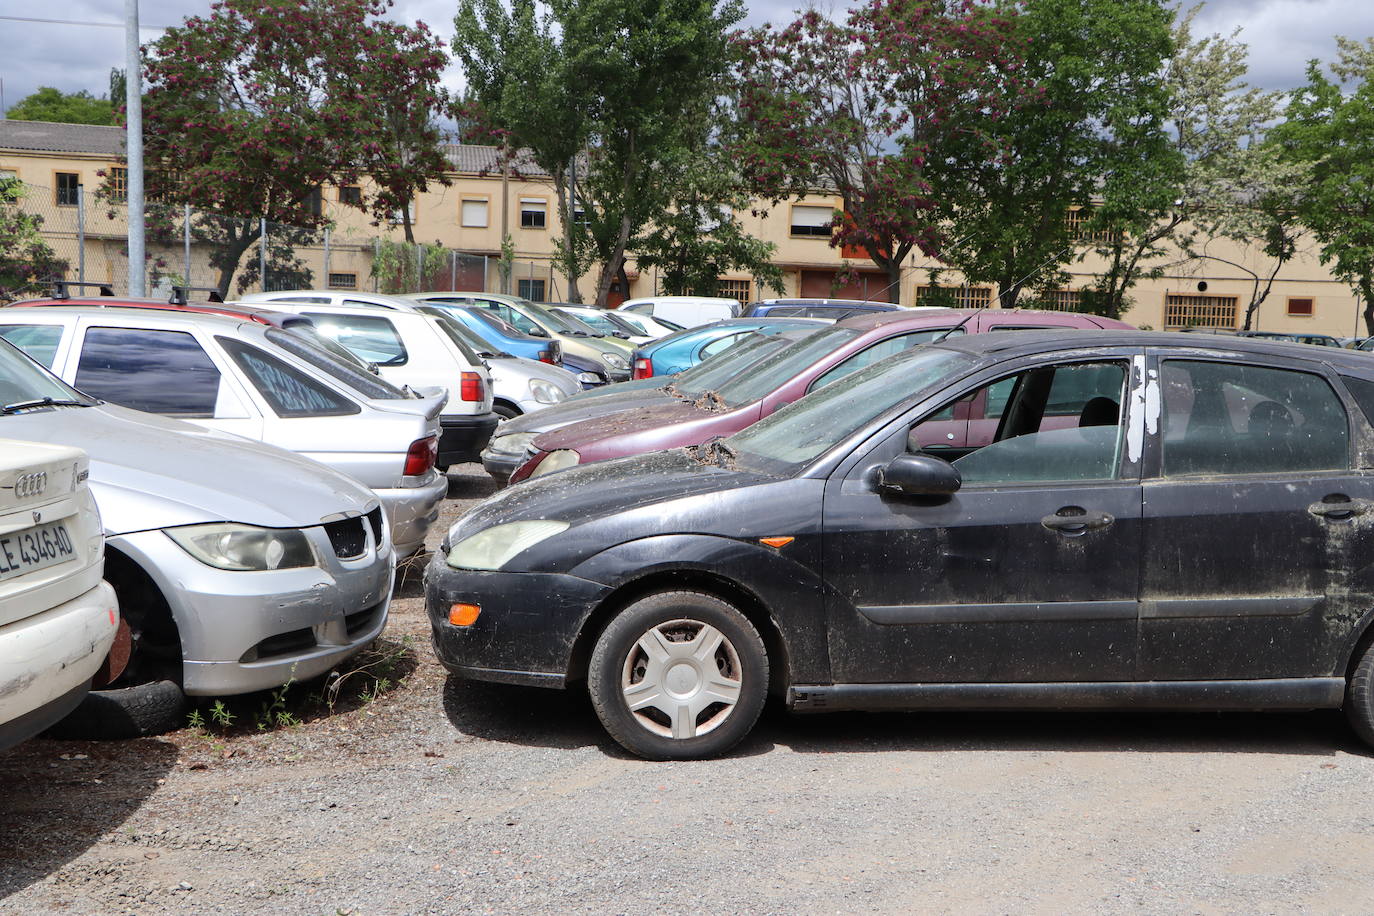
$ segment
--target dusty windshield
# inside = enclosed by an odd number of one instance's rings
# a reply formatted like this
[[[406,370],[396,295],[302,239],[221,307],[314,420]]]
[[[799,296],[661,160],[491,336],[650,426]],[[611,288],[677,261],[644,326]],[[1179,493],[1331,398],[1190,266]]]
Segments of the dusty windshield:
[[[974,361],[970,356],[936,347],[921,347],[893,356],[812,393],[724,441],[722,445],[744,465],[779,474],[793,474],[837,444],[883,414],[912,404]]]
[[[721,400],[730,407],[737,407],[757,400],[772,392],[823,356],[837,349],[860,335],[860,331],[849,328],[833,327],[818,332],[794,343],[755,365],[747,372],[715,389]]]
[[[30,407],[63,406],[88,406],[99,402],[68,386],[5,341],[0,341],[0,413],[13,413]]]
[[[768,335],[749,333],[739,342],[719,354],[683,371],[673,383],[673,389],[684,397],[694,400],[706,391],[713,390],[724,384],[752,364],[762,359],[765,355],[779,350],[788,343],[787,339],[779,335]]]

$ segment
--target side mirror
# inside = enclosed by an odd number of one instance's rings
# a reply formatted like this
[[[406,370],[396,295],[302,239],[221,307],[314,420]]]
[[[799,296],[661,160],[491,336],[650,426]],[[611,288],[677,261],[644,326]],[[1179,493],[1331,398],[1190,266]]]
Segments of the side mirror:
[[[950,496],[960,489],[962,482],[960,472],[949,462],[927,455],[902,454],[894,458],[882,471],[879,478],[879,484],[882,488],[914,496]]]
[[[528,333],[530,336],[538,338],[546,338],[550,337],[549,333],[542,328],[534,325]]]

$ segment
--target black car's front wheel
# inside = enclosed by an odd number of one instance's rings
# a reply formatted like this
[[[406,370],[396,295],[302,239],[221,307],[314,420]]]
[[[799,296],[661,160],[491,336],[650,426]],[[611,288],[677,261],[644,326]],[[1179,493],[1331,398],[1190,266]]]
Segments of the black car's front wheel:
[[[612,620],[596,641],[588,671],[588,691],[602,724],[616,741],[636,755],[651,759],[698,759],[722,754],[739,742],[754,726],[765,702],[768,684],[768,656],[757,629],[738,609],[713,596],[694,592],[676,591],[649,595],[628,606]]]

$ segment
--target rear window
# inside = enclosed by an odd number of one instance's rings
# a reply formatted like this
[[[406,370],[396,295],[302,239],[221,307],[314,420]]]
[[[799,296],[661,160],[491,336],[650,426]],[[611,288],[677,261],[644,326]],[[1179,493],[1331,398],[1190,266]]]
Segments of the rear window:
[[[232,338],[218,337],[218,341],[242,369],[276,414],[289,418],[344,415],[360,413],[361,407],[321,383],[259,348]]]
[[[305,312],[306,317],[313,319],[320,333],[338,342],[363,360],[383,366],[404,366],[409,360],[408,353],[392,322],[385,318],[352,314],[347,315],[312,312]]]
[[[408,399],[406,393],[399,388],[372,374],[362,367],[345,361],[317,346],[308,339],[306,329],[286,330],[270,328],[265,335],[269,341],[368,398],[386,400]]]

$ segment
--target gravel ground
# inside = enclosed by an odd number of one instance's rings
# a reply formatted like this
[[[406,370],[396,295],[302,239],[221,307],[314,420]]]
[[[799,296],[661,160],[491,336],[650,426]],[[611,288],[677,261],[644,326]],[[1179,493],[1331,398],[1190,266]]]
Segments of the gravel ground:
[[[465,683],[448,678],[429,648],[417,570],[399,585],[387,637],[344,681],[330,710],[321,683],[237,700],[228,726],[213,722],[160,738],[121,743],[31,741],[0,756],[0,912],[66,914],[251,913],[298,914],[738,912],[1203,913],[1374,912],[1374,764],[1333,714],[1193,716],[1021,715],[841,715],[794,718],[770,709],[749,741],[727,760],[652,764],[628,757],[605,737],[583,695]],[[478,467],[452,474],[447,520],[492,490]]]

